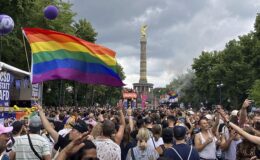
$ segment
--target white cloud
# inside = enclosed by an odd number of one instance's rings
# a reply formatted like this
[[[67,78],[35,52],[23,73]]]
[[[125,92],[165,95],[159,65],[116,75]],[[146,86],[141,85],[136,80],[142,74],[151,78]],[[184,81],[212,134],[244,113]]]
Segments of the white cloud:
[[[253,29],[254,21],[260,5],[260,1],[256,0],[244,1],[231,0],[225,1],[214,0],[200,1],[188,0],[184,1],[176,0],[133,0],[129,1],[123,0],[100,0],[96,1],[74,0],[70,0],[74,5],[73,10],[78,13],[77,19],[84,18],[88,19],[99,34],[97,43],[102,44],[116,51],[119,63],[123,66],[126,77],[125,83],[130,87],[134,83],[139,82],[140,50],[140,28],[143,23],[148,24],[147,43],[147,60],[148,82],[154,83],[155,87],[168,85],[171,80],[186,71],[192,64],[193,58],[198,57],[202,50],[218,50],[223,49],[226,43],[230,40],[237,38],[241,35],[249,33]]]

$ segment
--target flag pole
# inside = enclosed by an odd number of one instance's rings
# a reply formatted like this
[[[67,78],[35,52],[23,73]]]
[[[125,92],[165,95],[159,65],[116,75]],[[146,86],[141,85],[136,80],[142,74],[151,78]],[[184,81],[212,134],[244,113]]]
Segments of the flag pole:
[[[21,27],[23,40],[24,49],[26,54],[26,58],[28,69],[29,73],[30,72],[30,68],[29,63],[27,50],[25,42],[25,38],[23,37],[25,37],[23,33],[23,29]]]

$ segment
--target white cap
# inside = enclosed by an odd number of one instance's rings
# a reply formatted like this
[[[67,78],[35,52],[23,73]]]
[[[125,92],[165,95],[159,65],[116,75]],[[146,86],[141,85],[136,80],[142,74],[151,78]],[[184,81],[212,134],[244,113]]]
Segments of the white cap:
[[[237,116],[237,115],[239,111],[238,110],[234,110],[231,112],[231,116]]]
[[[212,115],[208,114],[205,116],[208,120],[212,120],[213,119]]]
[[[190,110],[190,111],[187,112],[192,115],[194,114],[194,112]]]

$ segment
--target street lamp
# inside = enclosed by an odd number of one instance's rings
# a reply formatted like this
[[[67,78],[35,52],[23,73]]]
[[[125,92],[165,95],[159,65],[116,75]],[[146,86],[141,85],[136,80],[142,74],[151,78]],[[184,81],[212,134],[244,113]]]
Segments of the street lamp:
[[[217,88],[219,88],[219,100],[220,100],[219,104],[221,105],[222,101],[221,96],[221,89],[224,85],[222,82],[218,84],[217,83]]]

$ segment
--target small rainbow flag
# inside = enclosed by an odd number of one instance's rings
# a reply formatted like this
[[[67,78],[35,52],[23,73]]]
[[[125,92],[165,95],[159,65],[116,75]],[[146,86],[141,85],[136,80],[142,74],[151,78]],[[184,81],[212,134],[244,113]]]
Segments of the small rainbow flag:
[[[45,81],[57,79],[64,79],[77,81],[82,83],[95,84],[101,84],[111,86],[115,86],[119,87],[124,85],[121,79],[116,71],[116,65],[115,52],[105,47],[92,43],[88,42],[77,37],[62,33],[54,31],[37,28],[24,28],[23,32],[30,44],[32,53],[32,83],[39,83]]]

